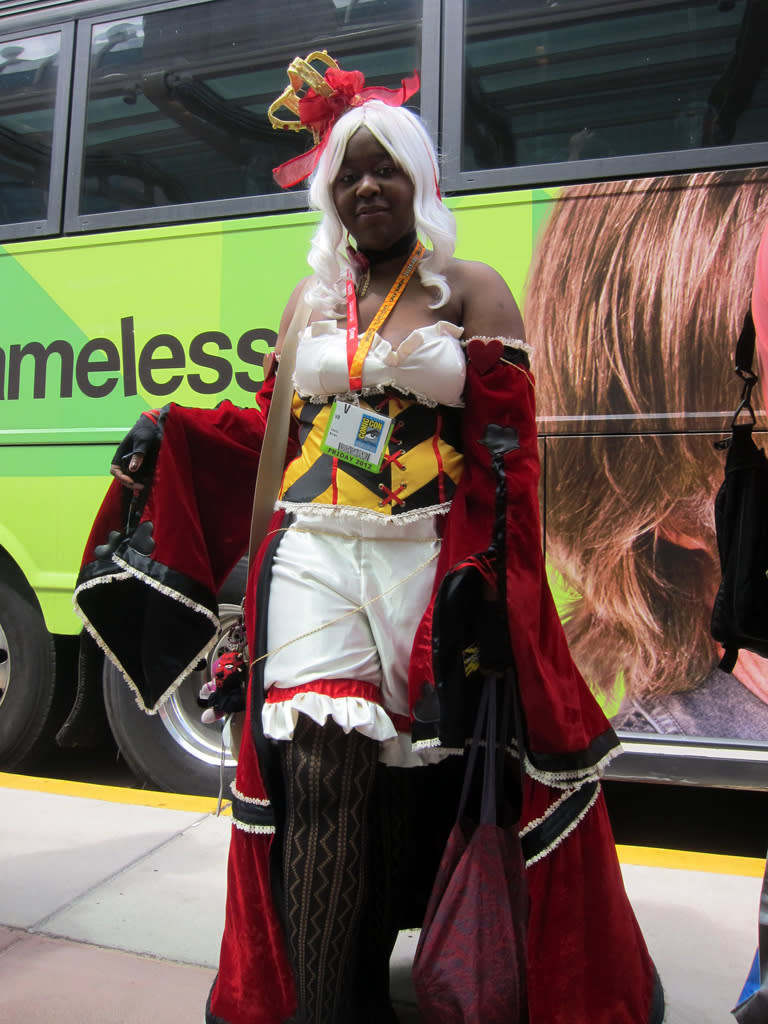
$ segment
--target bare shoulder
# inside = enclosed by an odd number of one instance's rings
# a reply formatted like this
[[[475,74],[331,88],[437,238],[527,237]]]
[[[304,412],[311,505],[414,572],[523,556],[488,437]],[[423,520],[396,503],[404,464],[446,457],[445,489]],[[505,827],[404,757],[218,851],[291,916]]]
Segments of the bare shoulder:
[[[311,275],[300,280],[293,290],[286,305],[281,317],[275,351],[277,354],[281,351],[285,337],[296,310],[300,296],[304,291],[312,278]]]
[[[507,283],[497,270],[482,262],[453,259],[445,272],[454,297],[461,303],[464,338],[479,337],[502,337],[524,340],[524,326],[519,307]]]
[[[504,283],[502,277],[494,268],[487,264],[479,261],[466,260],[453,257],[449,263],[446,274],[452,286],[455,285],[499,282]]]

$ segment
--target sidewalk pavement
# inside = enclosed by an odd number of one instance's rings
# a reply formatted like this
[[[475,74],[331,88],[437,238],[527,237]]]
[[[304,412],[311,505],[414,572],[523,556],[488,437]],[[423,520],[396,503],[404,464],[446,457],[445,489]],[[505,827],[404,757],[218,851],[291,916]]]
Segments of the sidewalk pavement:
[[[215,800],[0,774],[0,1024],[203,1024],[206,995],[214,978],[223,923],[227,850],[231,818],[215,815]],[[620,846],[619,851],[627,889],[667,992],[666,1024],[734,1024],[730,1011],[737,999],[755,949],[763,861]],[[418,1022],[409,974],[417,933],[403,932],[392,961],[394,1001],[403,1024]]]

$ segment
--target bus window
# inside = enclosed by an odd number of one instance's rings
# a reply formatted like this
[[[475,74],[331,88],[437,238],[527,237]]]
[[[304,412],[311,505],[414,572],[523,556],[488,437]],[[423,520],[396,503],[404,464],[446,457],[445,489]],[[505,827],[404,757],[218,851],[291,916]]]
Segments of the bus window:
[[[0,224],[18,224],[45,220],[48,214],[48,200],[50,187],[52,143],[60,45],[60,33],[46,34],[0,41]]]
[[[513,6],[496,0],[466,0],[464,55],[464,102],[460,159],[462,171],[591,160],[698,149],[705,147],[760,143],[768,141],[768,7],[760,0],[689,0],[669,3],[627,2],[606,4],[605,0],[551,4],[545,0],[523,0]]]
[[[368,84],[389,84],[420,66],[421,3],[417,0],[400,0],[395,4],[341,2],[320,5],[314,0],[288,0],[280,4],[255,4],[250,0],[222,0],[96,23],[92,26],[84,156],[78,213],[88,214],[239,198],[278,192],[271,169],[298,152],[294,132],[274,132],[265,114],[269,105],[286,87],[286,58],[325,48],[344,66],[369,68]]]

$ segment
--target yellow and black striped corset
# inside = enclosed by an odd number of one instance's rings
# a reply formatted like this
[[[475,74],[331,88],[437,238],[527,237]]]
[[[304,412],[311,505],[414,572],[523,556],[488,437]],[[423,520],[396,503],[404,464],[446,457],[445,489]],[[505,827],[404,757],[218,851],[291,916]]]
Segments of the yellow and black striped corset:
[[[299,423],[300,452],[285,469],[279,500],[288,503],[353,507],[391,516],[405,515],[445,505],[451,501],[462,472],[463,458],[460,448],[460,426],[462,409],[444,406],[429,407],[390,391],[383,395],[370,395],[360,401],[360,408],[375,411],[392,419],[394,426],[380,470],[375,472],[352,465],[322,451],[321,446],[333,407],[332,403],[313,403],[293,395],[293,413]]]

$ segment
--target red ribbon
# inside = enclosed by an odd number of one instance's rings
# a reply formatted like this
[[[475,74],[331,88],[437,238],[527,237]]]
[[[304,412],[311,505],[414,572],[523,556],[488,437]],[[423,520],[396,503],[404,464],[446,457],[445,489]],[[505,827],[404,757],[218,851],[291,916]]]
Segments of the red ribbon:
[[[307,178],[314,170],[326,145],[330,130],[339,118],[350,109],[373,99],[379,100],[390,106],[402,106],[419,90],[420,82],[418,72],[402,80],[400,89],[391,89],[383,87],[364,87],[364,75],[359,71],[346,72],[339,69],[328,68],[324,76],[325,80],[334,90],[330,96],[318,95],[311,88],[299,102],[299,118],[303,126],[316,132],[320,137],[320,142],[307,152],[291,159],[273,169],[273,178],[283,188],[290,188]]]

